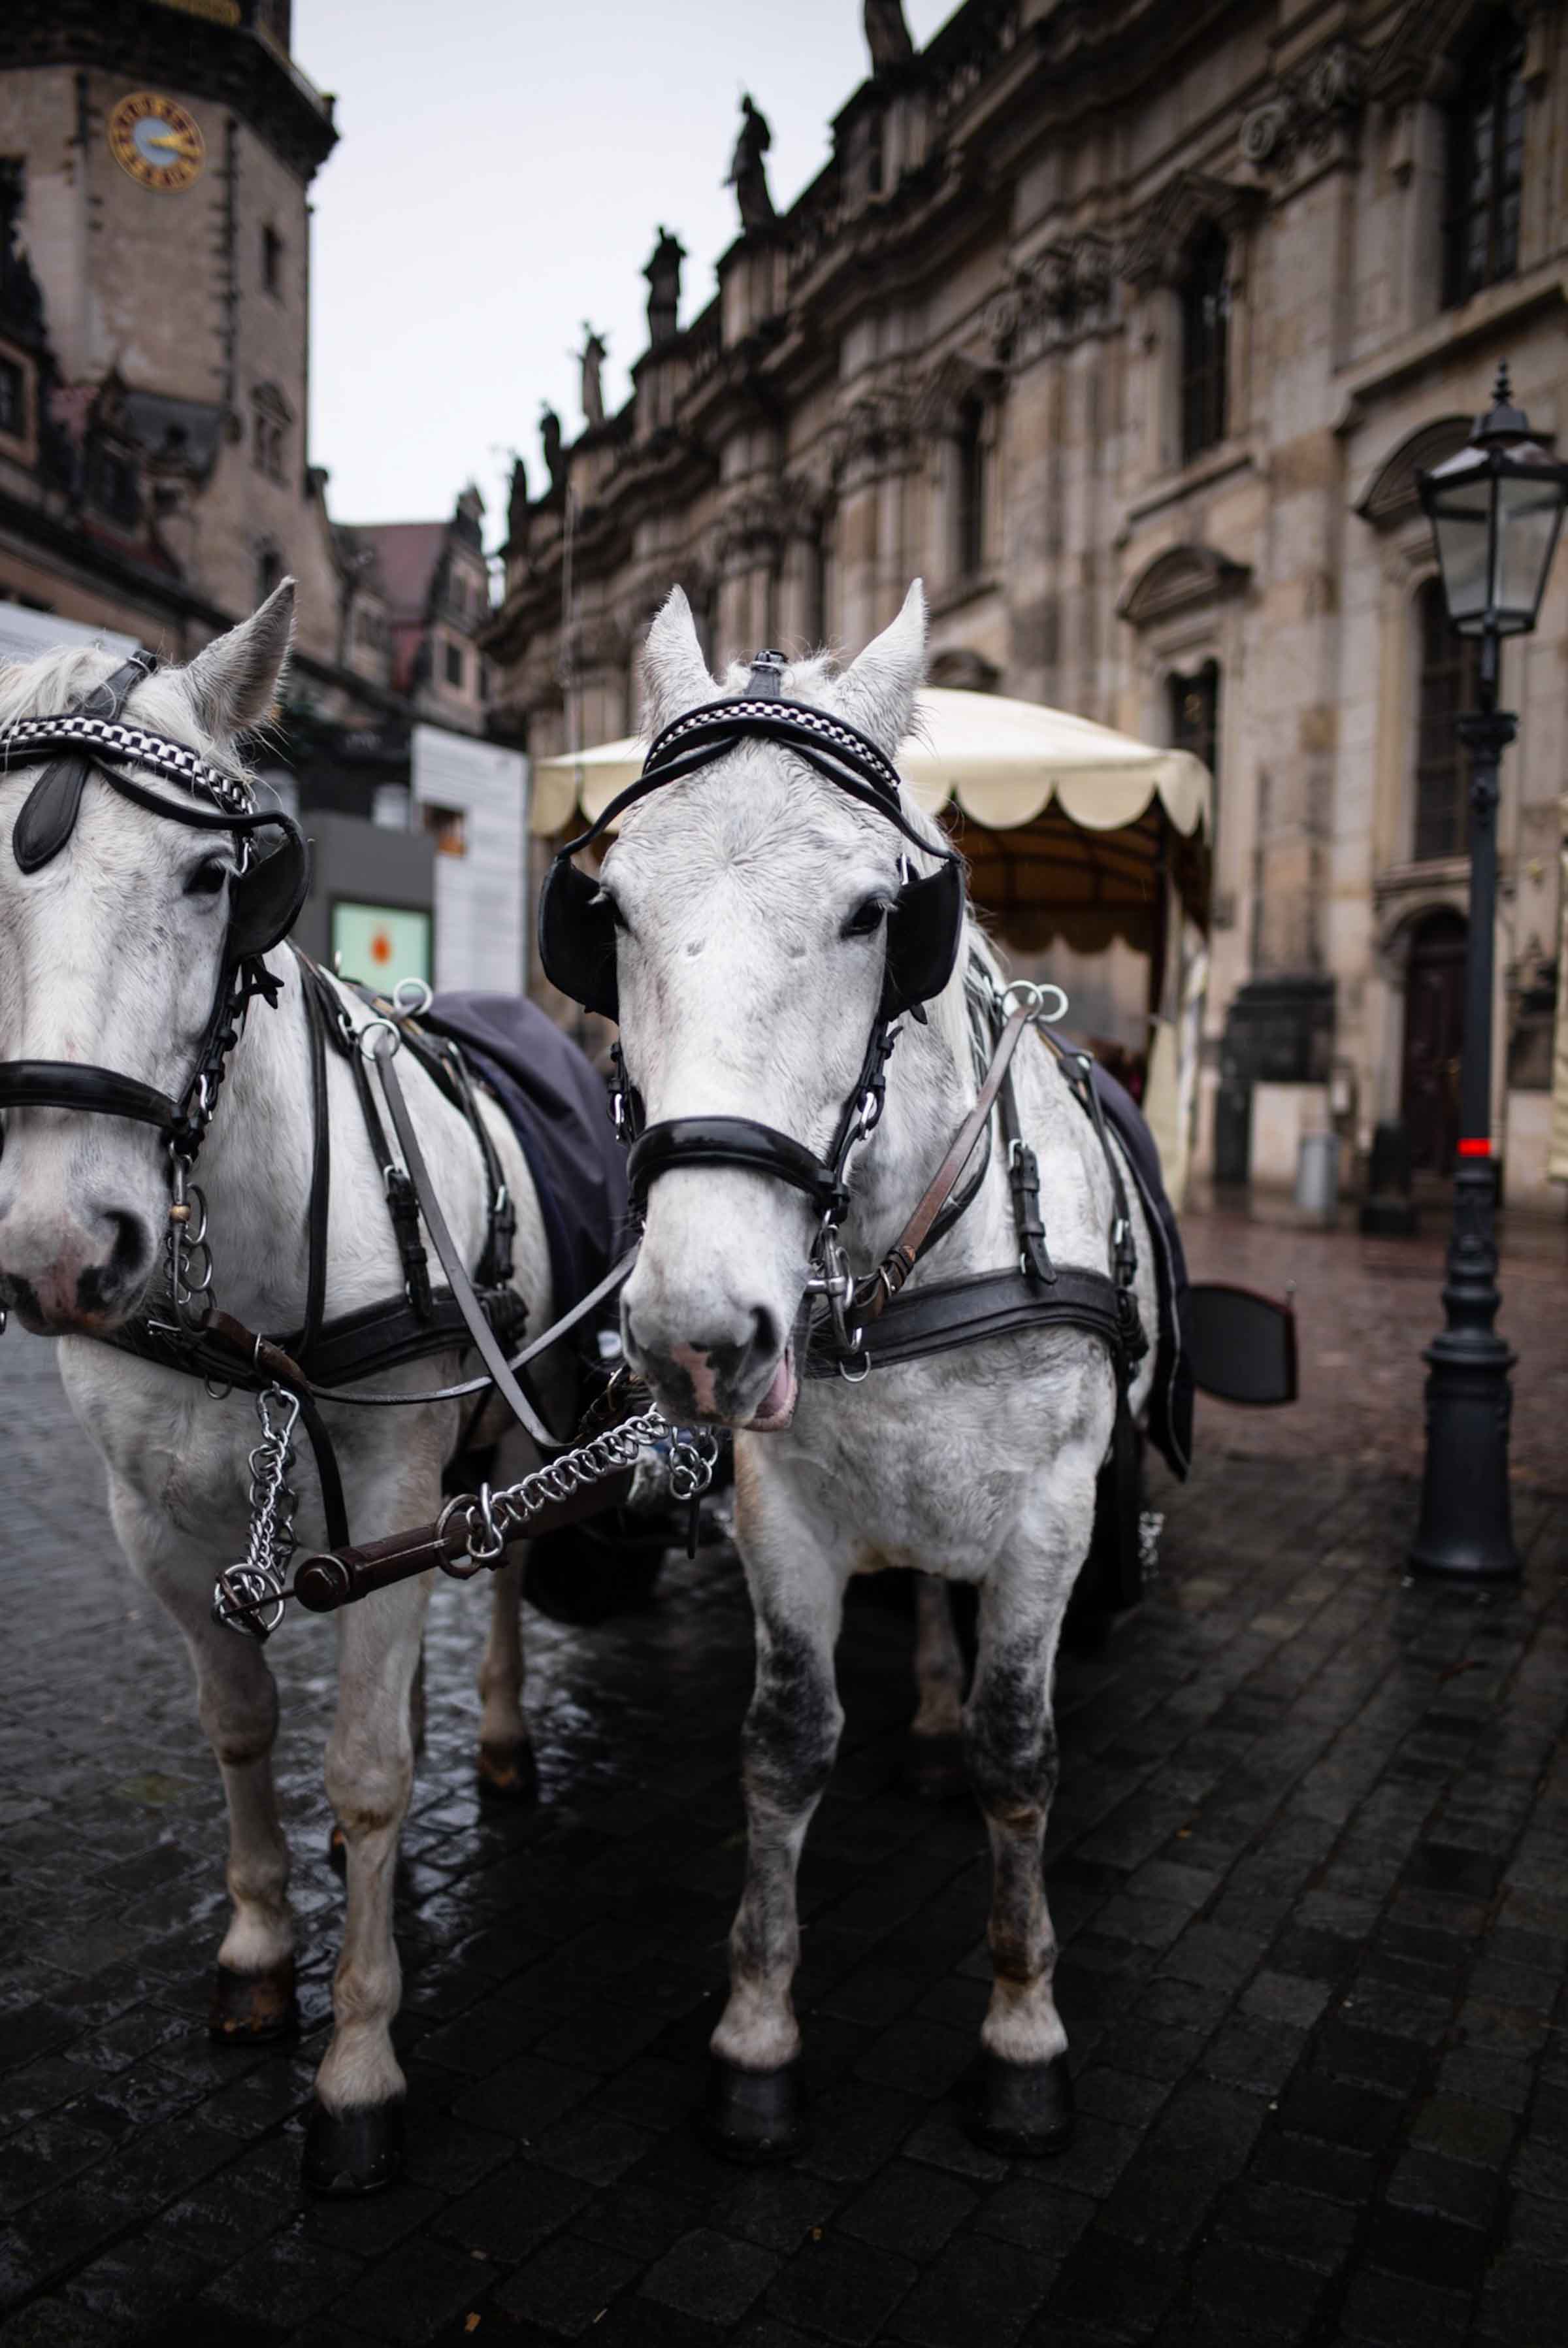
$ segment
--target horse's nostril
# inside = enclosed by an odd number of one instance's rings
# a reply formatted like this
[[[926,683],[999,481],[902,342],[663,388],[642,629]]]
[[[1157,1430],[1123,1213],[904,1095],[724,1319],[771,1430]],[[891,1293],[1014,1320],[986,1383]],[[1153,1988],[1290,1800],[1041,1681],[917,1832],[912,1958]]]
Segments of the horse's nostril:
[[[127,1283],[138,1277],[146,1267],[150,1254],[150,1241],[145,1224],[140,1217],[129,1212],[111,1210],[107,1219],[115,1231],[115,1240],[108,1268],[109,1279],[116,1284]]]
[[[757,1306],[753,1311],[753,1357],[759,1361],[772,1359],[781,1349],[776,1322],[772,1313],[766,1307]]]

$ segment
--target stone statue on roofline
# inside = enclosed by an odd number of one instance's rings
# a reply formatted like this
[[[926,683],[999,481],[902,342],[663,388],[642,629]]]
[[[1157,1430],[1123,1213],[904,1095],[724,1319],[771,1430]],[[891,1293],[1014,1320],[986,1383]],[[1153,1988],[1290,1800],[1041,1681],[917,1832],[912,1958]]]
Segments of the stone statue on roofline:
[[[602,387],[601,370],[609,345],[586,319],[583,323],[585,340],[579,357],[580,372],[580,396],[586,424],[590,429],[605,423],[605,410]]]
[[[552,494],[559,492],[566,486],[567,469],[563,452],[561,422],[559,416],[547,402],[541,408],[539,427],[543,453]]]
[[[648,312],[650,345],[656,345],[673,337],[678,329],[682,263],[685,256],[684,249],[671,232],[661,225],[658,228],[656,245],[643,273],[649,283]]]
[[[525,462],[521,454],[514,451],[509,484],[507,509],[507,534],[509,542],[519,542],[526,537],[528,523],[528,491]]]
[[[735,187],[743,233],[768,226],[777,218],[767,183],[764,158],[771,145],[771,128],[748,93],[742,96],[743,119],[725,184]]]
[[[905,19],[902,0],[865,0],[863,24],[874,77],[913,60],[914,46]]]

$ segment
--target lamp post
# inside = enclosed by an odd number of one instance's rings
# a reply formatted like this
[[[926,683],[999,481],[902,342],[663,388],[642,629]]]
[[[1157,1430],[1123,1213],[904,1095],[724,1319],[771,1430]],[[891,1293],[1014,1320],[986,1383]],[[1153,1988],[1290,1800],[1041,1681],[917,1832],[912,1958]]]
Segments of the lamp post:
[[[1493,1326],[1500,1304],[1494,1227],[1496,1177],[1491,1141],[1492,1004],[1500,759],[1517,732],[1517,717],[1497,707],[1500,641],[1533,631],[1568,497],[1568,469],[1530,438],[1527,417],[1512,404],[1506,366],[1500,369],[1492,408],[1477,422],[1469,446],[1418,481],[1422,506],[1431,522],[1450,624],[1481,644],[1479,708],[1458,720],[1458,732],[1470,754],[1470,917],[1466,950],[1459,1156],[1443,1299],[1447,1323],[1427,1350],[1426,1455],[1420,1519],[1409,1562],[1424,1573],[1501,1581],[1522,1570],[1512,1538],[1508,1479],[1509,1375],[1514,1357]]]

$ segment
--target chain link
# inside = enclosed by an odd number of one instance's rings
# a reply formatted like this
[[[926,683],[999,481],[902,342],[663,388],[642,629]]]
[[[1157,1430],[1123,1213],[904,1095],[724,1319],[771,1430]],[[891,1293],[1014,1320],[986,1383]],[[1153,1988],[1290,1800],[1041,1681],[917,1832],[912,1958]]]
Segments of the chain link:
[[[197,1335],[208,1326],[214,1310],[212,1251],[207,1241],[208,1213],[203,1189],[191,1179],[192,1161],[170,1146],[171,1202],[169,1213],[167,1252],[169,1295],[180,1327]]]
[[[301,1412],[299,1397],[274,1385],[256,1396],[262,1437],[249,1454],[251,1521],[246,1558],[220,1575],[214,1590],[211,1611],[215,1621],[259,1640],[265,1640],[281,1622],[287,1598],[286,1575],[297,1543],[292,1521],[298,1496],[287,1480],[293,1457],[293,1435]]]

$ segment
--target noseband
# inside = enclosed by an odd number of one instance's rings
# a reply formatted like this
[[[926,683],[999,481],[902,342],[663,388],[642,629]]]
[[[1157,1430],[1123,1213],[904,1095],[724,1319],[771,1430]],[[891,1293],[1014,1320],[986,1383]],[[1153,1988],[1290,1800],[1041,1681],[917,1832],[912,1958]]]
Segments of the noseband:
[[[924,1003],[946,987],[956,962],[965,910],[962,866],[955,852],[925,838],[904,815],[897,770],[877,746],[839,716],[782,695],[783,654],[763,651],[753,660],[746,695],[701,706],[674,720],[652,741],[641,777],[617,796],[590,826],[557,852],[540,901],[539,953],[545,973],[564,993],[609,1018],[619,1017],[614,916],[601,889],[571,860],[630,807],[660,788],[700,772],[753,739],[776,743],[940,862],[936,872],[917,878],[908,867],[886,919],[885,981],[857,1080],[840,1114],[826,1157],[819,1159],[799,1140],[754,1119],[719,1115],[687,1117],[643,1126],[641,1101],[617,1046],[616,1125],[630,1146],[628,1172],[633,1210],[642,1214],[651,1181],[674,1168],[724,1167],[762,1174],[804,1192],[819,1219],[810,1289],[826,1296],[849,1351],[856,1334],[844,1320],[854,1287],[836,1232],[849,1205],[848,1178],[854,1155],[881,1117],[887,1061],[905,1013],[924,1022]]]
[[[247,779],[205,760],[192,747],[121,718],[129,694],[157,669],[156,654],[138,653],[68,711],[0,726],[0,781],[10,767],[55,753],[33,786],[12,830],[12,849],[18,869],[28,876],[45,868],[70,842],[90,773],[125,799],[189,829],[238,838],[241,867],[230,885],[229,918],[216,995],[189,1083],[178,1097],[115,1070],[77,1062],[0,1061],[0,1107],[55,1107],[119,1117],[154,1126],[169,1146],[172,1169],[175,1299],[181,1299],[180,1262],[189,1258],[200,1276],[206,1257],[201,1233],[205,1208],[189,1178],[250,1001],[256,994],[273,1003],[279,988],[261,959],[291,929],[309,890],[309,851],[296,823],[282,810],[258,808]],[[148,788],[125,769],[147,771],[189,793],[190,803]],[[251,841],[264,829],[282,835],[280,847],[263,859],[253,859]]]

